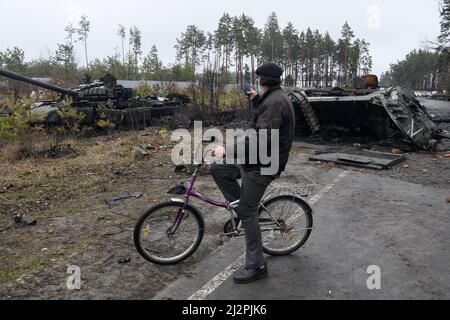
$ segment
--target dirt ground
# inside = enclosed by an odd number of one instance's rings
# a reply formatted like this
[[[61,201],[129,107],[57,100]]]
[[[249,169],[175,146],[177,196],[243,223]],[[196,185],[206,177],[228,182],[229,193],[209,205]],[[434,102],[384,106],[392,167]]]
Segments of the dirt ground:
[[[207,234],[197,254],[182,265],[161,267],[148,263],[136,252],[132,239],[133,227],[138,218],[147,209],[153,205],[176,196],[166,194],[170,188],[188,180],[187,173],[176,173],[170,158],[172,147],[169,130],[162,128],[154,128],[141,132],[126,132],[100,137],[66,141],[74,151],[55,158],[26,160],[13,163],[0,163],[0,299],[149,299],[181,275],[189,277],[199,262],[221,244],[216,235],[220,233],[228,217],[225,212],[195,202],[205,216]],[[450,158],[446,157],[448,146],[444,145],[442,151],[435,153],[422,152],[407,154],[407,161],[387,171],[379,171],[346,167],[345,169],[385,176],[439,188],[450,189]],[[307,141],[297,141],[290,156],[307,166],[326,171],[337,165],[330,163],[313,163],[307,160],[315,151],[337,146],[312,144]],[[68,267],[73,265],[81,267],[82,290],[67,290]],[[212,197],[221,198],[212,179],[208,174],[202,174],[196,187]],[[144,194],[141,198],[124,200],[112,207],[105,203],[106,198],[140,191]],[[134,147],[143,143],[156,147],[148,156],[137,158]],[[20,227],[13,220],[17,214],[37,220],[37,225]]]
[[[189,264],[178,267],[161,268],[145,262],[136,252],[132,240],[132,231],[137,218],[153,205],[173,197],[166,192],[181,182],[188,181],[188,174],[176,174],[170,156],[172,148],[169,131],[163,129],[153,129],[149,132],[122,133],[106,137],[93,138],[80,141],[69,141],[76,152],[57,159],[42,159],[0,164],[0,298],[41,299],[106,299],[110,298],[129,299],[143,299],[152,297],[156,292],[179,275],[189,271]],[[71,265],[79,266],[82,270],[83,290],[77,291],[66,290],[67,268]],[[139,191],[145,194],[141,198],[124,200],[112,207],[104,202],[107,197],[126,194]],[[225,214],[207,219],[207,228],[218,235],[227,219]],[[143,159],[136,158],[133,147],[145,142],[157,148]],[[207,235],[197,258],[206,255],[217,246],[215,237]],[[218,197],[209,176],[204,176],[197,185],[206,193]],[[17,213],[38,221],[36,226],[18,227],[13,220]],[[205,207],[204,214],[210,213]],[[127,263],[118,262],[129,259]]]

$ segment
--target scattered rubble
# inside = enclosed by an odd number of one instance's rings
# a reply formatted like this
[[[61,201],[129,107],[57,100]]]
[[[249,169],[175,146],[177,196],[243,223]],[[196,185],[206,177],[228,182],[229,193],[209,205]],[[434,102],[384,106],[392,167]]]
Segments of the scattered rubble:
[[[142,144],[134,148],[135,156],[135,158],[140,159],[142,159],[151,154],[150,150],[151,151],[156,149],[156,148],[148,144]]]
[[[119,260],[118,263],[121,264],[125,264],[131,262],[131,258],[127,257],[129,258],[124,258]]]
[[[337,164],[381,170],[387,169],[406,160],[406,156],[402,155],[387,153],[377,152],[369,150],[357,150],[349,148],[330,153],[318,151],[316,155],[309,158],[310,161],[315,161],[326,162],[328,167],[332,167],[335,165],[329,165],[330,163]]]
[[[105,199],[105,201],[108,205],[113,206],[117,205],[117,203],[118,201],[132,198],[141,198],[144,194],[141,192],[134,192],[136,193],[131,193],[127,195],[117,196],[115,196]]]
[[[18,215],[14,217],[14,222],[15,222],[17,226],[23,227],[30,226],[36,226],[37,224],[37,220],[35,219],[29,218],[25,218],[21,215]]]

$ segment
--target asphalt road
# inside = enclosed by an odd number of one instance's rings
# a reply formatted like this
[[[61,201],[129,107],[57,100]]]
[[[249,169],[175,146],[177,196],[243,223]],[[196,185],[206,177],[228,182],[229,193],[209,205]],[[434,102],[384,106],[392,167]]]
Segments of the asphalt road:
[[[305,246],[295,253],[286,257],[267,257],[270,276],[264,280],[248,285],[233,284],[232,275],[242,264],[245,247],[243,238],[238,238],[220,247],[202,261],[196,270],[187,277],[180,278],[158,294],[154,299],[256,300],[267,299],[450,299],[450,248],[450,203],[446,202],[450,190],[445,188],[434,188],[381,176],[344,171],[340,169],[322,170],[307,164],[300,156],[289,161],[288,173],[303,173],[315,179],[320,197],[313,200],[315,229]],[[450,102],[419,98],[420,102],[439,120],[450,119]],[[375,266],[380,270],[380,289],[369,289],[367,283],[370,276],[368,268]],[[440,123],[441,128],[449,129],[448,123]],[[449,176],[442,171],[442,177]]]
[[[418,100],[422,105],[426,107],[429,112],[434,115],[436,120],[440,121],[444,120],[450,122],[450,102],[448,101],[443,101],[424,98],[418,98]]]
[[[187,277],[182,277],[157,295],[155,299],[257,300],[264,299],[444,299],[450,299],[450,250],[448,246],[450,242],[450,204],[445,201],[450,194],[450,189],[432,188],[379,176],[333,169],[323,173],[318,179],[324,192],[314,205],[315,215],[315,229],[306,245],[294,254],[286,257],[267,257],[270,275],[268,279],[246,285],[237,285],[232,282],[232,273],[241,265],[244,243],[242,238],[235,239],[220,247],[202,261],[194,272]],[[368,290],[369,266],[379,267],[381,289]],[[298,168],[294,162],[288,170],[308,172],[309,167]]]

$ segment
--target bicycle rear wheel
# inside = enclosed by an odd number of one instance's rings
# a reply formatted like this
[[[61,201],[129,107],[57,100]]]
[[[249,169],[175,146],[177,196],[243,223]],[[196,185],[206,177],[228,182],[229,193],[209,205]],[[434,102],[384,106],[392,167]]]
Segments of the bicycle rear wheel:
[[[313,229],[313,219],[311,207],[302,199],[292,195],[284,195],[271,198],[264,202],[260,208],[260,224],[263,240],[263,249],[265,253],[276,256],[281,256],[288,255],[302,247],[308,239]]]
[[[141,256],[153,263],[161,265],[171,265],[176,264],[186,259],[192,255],[200,245],[204,235],[204,221],[200,213],[193,207],[188,205],[185,210],[185,215],[178,228],[172,233],[169,230],[174,226],[177,217],[183,208],[183,203],[173,202],[167,202],[156,206],[150,209],[140,218],[135,227],[134,232],[134,242],[137,249]]]

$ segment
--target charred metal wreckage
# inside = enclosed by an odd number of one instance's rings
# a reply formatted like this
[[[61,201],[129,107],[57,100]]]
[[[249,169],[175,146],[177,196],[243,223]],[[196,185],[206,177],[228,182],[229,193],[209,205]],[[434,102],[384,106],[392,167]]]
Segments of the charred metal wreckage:
[[[285,89],[295,106],[297,122],[297,134],[301,136],[313,135],[328,128],[343,128],[353,133],[372,135],[378,140],[389,139],[397,139],[406,141],[423,150],[433,150],[442,138],[448,138],[448,133],[443,132],[432,120],[431,116],[416,98],[414,92],[400,87],[394,87],[386,89],[356,89],[346,90],[338,88],[330,89],[314,89],[304,90],[299,88],[287,87]]]
[[[34,85],[60,94],[60,98],[53,100],[41,101],[32,105],[29,110],[34,122],[49,124],[57,124],[61,121],[59,111],[64,111],[71,107],[75,109],[77,112],[85,115],[84,123],[89,124],[95,124],[100,118],[111,121],[115,124],[136,128],[150,124],[153,117],[158,117],[170,115],[184,107],[185,104],[189,102],[189,98],[183,95],[173,94],[164,98],[152,97],[147,97],[143,98],[134,96],[133,89],[124,87],[118,84],[114,76],[108,74],[100,81],[81,85],[77,87],[70,89],[63,88],[26,77],[6,70],[0,69],[0,76]]]

